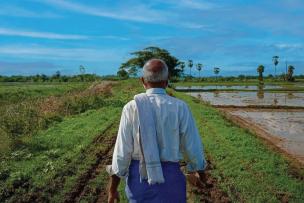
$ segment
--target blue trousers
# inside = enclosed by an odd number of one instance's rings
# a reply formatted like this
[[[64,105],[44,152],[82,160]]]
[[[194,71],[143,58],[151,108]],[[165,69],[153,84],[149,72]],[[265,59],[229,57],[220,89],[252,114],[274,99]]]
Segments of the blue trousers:
[[[180,169],[179,163],[171,162],[161,162],[164,177],[165,181],[164,183],[158,184],[149,185],[145,179],[140,183],[139,166],[139,161],[133,160],[132,161],[129,168],[129,175],[126,181],[126,187],[125,189],[127,197],[130,203],[186,203],[186,180],[184,175]]]

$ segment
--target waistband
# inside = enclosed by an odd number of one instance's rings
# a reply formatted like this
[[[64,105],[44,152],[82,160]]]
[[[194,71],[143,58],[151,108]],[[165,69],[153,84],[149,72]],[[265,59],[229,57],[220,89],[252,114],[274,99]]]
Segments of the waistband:
[[[161,165],[164,166],[178,166],[179,167],[180,166],[179,162],[164,161],[161,161]],[[136,164],[134,165],[139,165],[139,162],[141,161],[132,159],[131,162],[132,165]]]

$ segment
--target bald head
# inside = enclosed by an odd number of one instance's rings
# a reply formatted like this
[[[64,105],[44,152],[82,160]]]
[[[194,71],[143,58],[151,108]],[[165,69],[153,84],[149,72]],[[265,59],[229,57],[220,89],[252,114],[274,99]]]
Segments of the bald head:
[[[166,64],[163,60],[159,59],[152,59],[148,61],[147,61],[144,66],[143,69],[143,79],[147,82],[155,83],[165,81],[169,80],[168,79],[168,68]]]

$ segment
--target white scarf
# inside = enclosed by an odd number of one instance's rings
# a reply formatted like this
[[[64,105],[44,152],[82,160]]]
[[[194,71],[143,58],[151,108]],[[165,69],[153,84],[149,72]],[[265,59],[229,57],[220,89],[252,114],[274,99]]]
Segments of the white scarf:
[[[155,117],[153,112],[152,105],[146,93],[140,93],[142,94],[135,95],[134,98],[137,107],[139,120],[139,127],[140,131],[139,132],[140,136],[139,140],[140,144],[140,163],[139,167],[140,179],[148,179],[149,184],[161,183],[165,182],[160,161],[159,151],[156,132],[156,126]]]

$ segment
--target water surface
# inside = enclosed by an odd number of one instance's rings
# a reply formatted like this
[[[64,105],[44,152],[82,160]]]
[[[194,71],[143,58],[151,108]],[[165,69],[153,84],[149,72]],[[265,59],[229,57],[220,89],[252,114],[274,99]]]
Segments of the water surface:
[[[233,106],[242,106],[255,105],[268,106],[266,105],[273,106],[293,106],[304,107],[304,93],[292,92],[288,92],[273,93],[260,91],[254,92],[225,92],[217,91],[215,92],[194,92],[186,93],[192,96],[196,97],[204,101],[208,102],[212,105]]]

